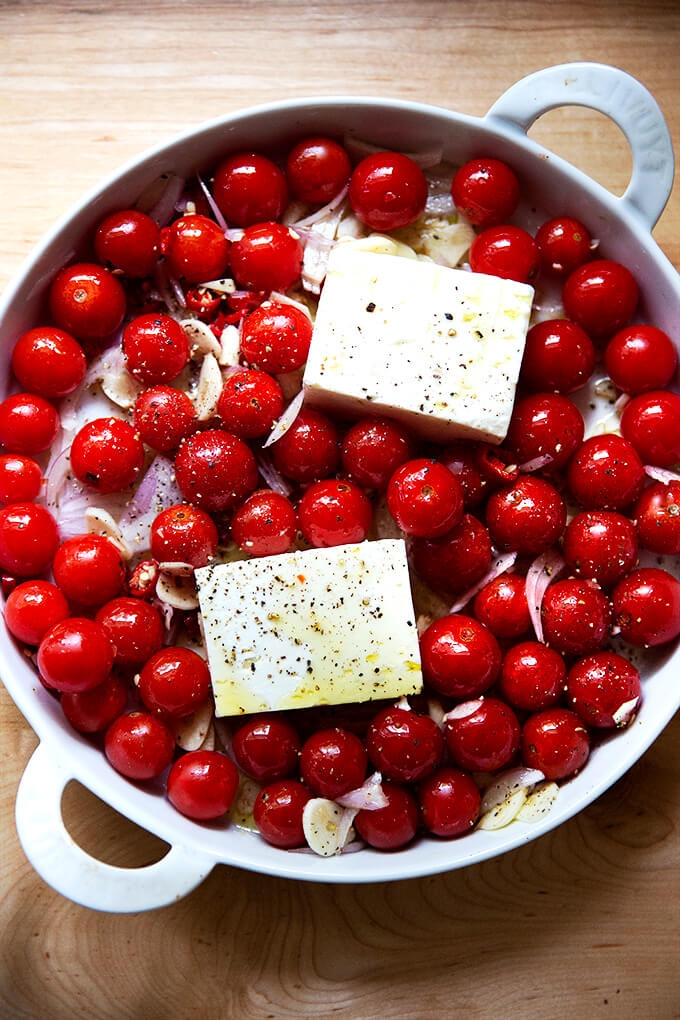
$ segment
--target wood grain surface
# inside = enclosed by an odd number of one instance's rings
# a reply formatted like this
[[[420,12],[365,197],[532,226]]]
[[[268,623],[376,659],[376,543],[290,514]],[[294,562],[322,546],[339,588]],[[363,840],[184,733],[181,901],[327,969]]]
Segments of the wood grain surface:
[[[680,1016],[679,930],[680,860],[680,718],[675,720],[626,777],[583,814],[540,840],[494,861],[443,876],[375,886],[314,886],[219,868],[185,901],[148,915],[98,915],[67,902],[45,886],[25,860],[14,831],[13,806],[18,779],[37,740],[2,688],[0,695],[0,1017],[7,1020],[160,1020],[336,1017],[348,1020],[460,1018],[677,1020]],[[676,1],[448,2],[429,0],[219,3],[214,0],[34,2],[0,0],[0,196],[0,285],[4,285],[44,230],[88,188],[119,163],[185,127],[251,103],[304,94],[371,93],[426,101],[481,115],[505,88],[526,73],[552,63],[586,58],[616,64],[642,80],[657,97],[680,148],[680,7]],[[598,114],[571,109],[544,116],[531,133],[616,191],[623,192],[630,172],[629,149],[619,130]],[[64,797],[65,818],[80,845],[113,864],[134,865],[160,858],[164,846],[74,785]],[[672,260],[680,266],[680,195],[676,193],[654,233]]]

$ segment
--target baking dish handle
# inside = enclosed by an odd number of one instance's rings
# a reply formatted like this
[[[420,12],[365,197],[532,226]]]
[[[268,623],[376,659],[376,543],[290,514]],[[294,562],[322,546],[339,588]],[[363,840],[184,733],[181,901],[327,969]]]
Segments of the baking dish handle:
[[[15,813],[18,835],[27,857],[40,876],[55,890],[75,902],[92,909],[116,913],[130,913],[162,907],[181,898],[192,890],[209,874],[215,862],[210,858],[175,846],[158,862],[141,868],[124,868],[106,864],[89,855],[74,842],[64,824],[61,808],[63,791],[73,776],[62,767],[44,744],[40,744],[27,764],[18,788]]]
[[[631,147],[633,162],[631,181],[620,202],[642,219],[650,230],[656,223],[671,193],[674,171],[674,158],[670,133],[658,104],[650,93],[639,81],[620,69],[604,64],[580,62],[557,65],[531,74],[510,87],[488,110],[487,119],[499,121],[524,134],[541,115],[557,107],[573,105],[592,108],[608,116],[621,128]]]

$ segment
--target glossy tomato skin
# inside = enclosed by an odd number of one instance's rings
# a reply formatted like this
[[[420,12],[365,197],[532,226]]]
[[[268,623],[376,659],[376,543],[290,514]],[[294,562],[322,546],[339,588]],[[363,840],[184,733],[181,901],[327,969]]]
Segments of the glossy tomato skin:
[[[567,670],[562,656],[555,650],[535,641],[526,641],[517,644],[508,649],[504,657],[499,680],[499,689],[504,699],[516,709],[534,712],[554,706],[561,700],[566,686]]]
[[[502,224],[513,214],[519,202],[520,192],[519,183],[515,174],[507,164],[494,158],[484,157],[468,161],[456,172],[452,184],[452,197],[456,206],[473,225],[484,228]]]
[[[51,563],[59,544],[57,525],[48,510],[38,504],[28,502],[12,504],[0,510],[0,569],[17,577],[34,577],[42,573]]]
[[[632,521],[620,514],[609,511],[590,511],[575,516],[565,530],[563,548],[564,558],[573,572],[583,578],[596,580],[600,585],[607,587],[614,584],[628,574],[636,564],[638,548],[635,527]]]
[[[536,243],[529,233],[519,227],[508,225],[500,225],[484,229],[471,244],[469,259],[472,271],[524,283],[528,282],[535,277],[539,267],[539,252]]]
[[[335,799],[360,786],[363,782],[366,774],[367,754],[362,741],[352,732],[336,727],[337,728],[318,731],[307,739],[302,747],[299,765],[302,780],[315,796]]]
[[[472,447],[461,442],[448,444],[439,454],[438,458],[458,479],[462,487],[464,508],[467,511],[475,508],[488,493],[488,483],[480,470],[473,446]]]
[[[180,443],[198,428],[197,413],[188,396],[183,392],[165,385],[157,385],[144,390],[137,399],[134,408],[134,425],[144,442],[155,450],[166,453],[176,450]]]
[[[620,436],[613,434],[589,437],[582,445],[570,461],[567,472],[567,480],[573,496],[587,509],[618,510],[626,507],[638,497],[644,485],[645,475],[642,461],[632,444]]]
[[[488,628],[472,618],[461,614],[453,614],[434,621],[421,635],[420,646],[424,679],[437,693],[457,698],[471,698],[480,695],[493,685],[499,674],[502,656],[497,640]]]
[[[199,821],[219,818],[229,810],[235,798],[238,787],[239,777],[237,768],[226,755],[216,751],[206,750],[197,750],[183,755],[172,765],[167,782],[167,792],[169,800],[178,811],[188,817]]]
[[[232,519],[231,526],[232,537],[237,546],[251,556],[261,556],[281,554],[289,550],[295,539],[298,527],[296,511],[289,499],[282,494],[268,490],[255,490],[236,511]]]
[[[646,488],[635,504],[632,514],[635,524],[639,541],[642,547],[663,555],[675,555],[680,553],[680,481],[670,481],[666,484],[657,481]]]
[[[142,700],[149,711],[167,718],[182,718],[191,714],[209,698],[211,689],[210,674],[204,659],[191,649],[180,647],[162,648],[149,658],[140,672],[138,687]]]
[[[359,487],[348,481],[330,479],[313,483],[304,493],[298,508],[300,529],[306,541],[316,548],[358,543],[365,539],[372,521],[372,507],[370,501]]]
[[[241,439],[223,430],[208,430],[187,438],[182,442],[175,460],[176,483],[186,500],[211,513],[232,509],[257,487],[258,476],[256,462],[251,450]]]
[[[662,467],[669,467],[680,459],[680,395],[666,390],[655,390],[633,397],[624,408],[621,418],[621,433],[633,446],[644,463]]]
[[[205,566],[215,557],[218,544],[218,533],[214,521],[205,511],[189,504],[179,504],[162,510],[156,517],[151,527],[150,541],[152,556],[160,562],[186,562],[197,568]]]
[[[440,729],[430,717],[396,707],[384,709],[374,718],[367,731],[366,744],[371,761],[377,770],[388,779],[398,782],[416,782],[428,775],[440,764],[443,752],[443,737]]]
[[[474,602],[474,614],[477,619],[491,630],[496,637],[502,640],[515,640],[528,632],[531,626],[531,622],[525,587],[525,578],[517,574],[505,573],[491,580],[476,596]]]
[[[292,849],[306,844],[302,822],[302,816],[305,805],[312,795],[301,783],[291,779],[285,779],[263,787],[256,800],[253,813],[255,822],[260,833],[267,842],[283,849]]]
[[[94,419],[82,427],[74,438],[71,449],[71,464],[74,474],[81,483],[104,494],[120,491],[132,484],[143,466],[144,448],[138,432],[126,422],[116,417]]]
[[[580,266],[569,275],[563,287],[562,300],[567,316],[583,328],[590,337],[600,337],[610,335],[625,326],[632,317],[637,306],[639,294],[636,282],[629,270],[619,263],[609,260],[594,260]]]
[[[540,770],[548,780],[557,780],[567,778],[579,770],[587,761],[590,751],[590,742],[587,729],[577,714],[565,709],[553,708],[532,716],[526,722],[522,730],[521,747],[523,760],[528,767]]]
[[[424,458],[420,458],[403,463],[390,479],[387,490],[387,502],[390,513],[400,528],[409,535],[421,538],[435,538],[443,536],[460,523],[463,515],[463,498],[462,487],[458,479],[442,463]]]
[[[536,234],[536,242],[540,251],[542,267],[560,276],[567,275],[590,258],[591,250],[591,235],[583,223],[569,216],[561,216],[543,223]]]
[[[213,184],[213,197],[222,214],[229,223],[239,227],[245,227],[265,221],[279,219],[285,208],[288,199],[286,179],[276,164],[268,158],[256,153],[243,152],[232,155],[221,163],[215,172]]]
[[[234,277],[241,288],[267,292],[288,290],[299,278],[302,264],[303,248],[299,237],[293,229],[274,222],[264,222],[246,227],[242,237],[233,244],[231,251],[231,267]]]
[[[527,334],[521,370],[521,382],[535,392],[555,391],[561,394],[569,394],[583,386],[589,379],[595,364],[595,349],[590,337],[576,324],[564,319],[556,319],[536,323]]]
[[[415,572],[435,590],[452,594],[463,592],[482,578],[489,568],[492,553],[491,538],[487,528],[473,515],[465,514],[459,524],[441,538],[429,539],[416,538],[412,542],[412,561]]]
[[[312,324],[308,315],[296,306],[273,301],[267,301],[248,315],[244,320],[241,332],[241,353],[248,364],[276,375],[290,372],[302,367],[307,359],[312,335]]]
[[[612,602],[615,622],[620,628],[622,638],[630,644],[641,647],[654,646],[668,643],[680,634],[680,582],[667,571],[655,568],[642,568],[634,571],[616,586],[612,594]]]
[[[481,800],[479,789],[471,777],[466,773],[453,768],[441,768],[425,779],[419,784],[418,791],[422,821],[426,829],[434,835],[444,838],[453,838],[463,835],[472,829],[479,817]]]
[[[255,369],[244,369],[231,375],[225,380],[218,404],[217,412],[225,428],[244,440],[266,436],[283,412],[284,402],[280,384],[268,373]]]
[[[71,602],[81,606],[98,607],[120,593],[125,581],[126,569],[119,551],[109,539],[97,534],[84,534],[67,539],[58,549],[53,559],[53,570],[55,581]]]
[[[232,745],[233,753],[240,768],[249,776],[261,783],[269,783],[289,777],[296,771],[301,748],[300,738],[292,725],[283,719],[271,714],[252,718],[237,730],[233,738]]]
[[[600,649],[608,634],[611,622],[611,608],[608,598],[595,583],[571,579],[557,582],[547,589],[542,605],[542,619],[545,641],[564,655],[585,655]]]
[[[273,451],[274,464],[279,472],[296,482],[307,483],[333,475],[337,469],[340,461],[339,438],[335,425],[323,414],[310,408],[303,407],[292,425],[281,439],[274,444]]]
[[[604,651],[581,660],[574,665],[569,672],[567,684],[568,703],[586,724],[598,728],[610,728],[628,724],[641,701],[642,692],[639,673],[628,660],[615,653]],[[619,719],[616,713],[623,713]]]
[[[175,748],[175,739],[169,727],[159,719],[147,712],[133,711],[120,716],[107,729],[105,737],[105,753],[111,765],[120,773],[130,779],[143,781],[158,777],[171,763]]]
[[[46,581],[32,580],[20,584],[8,595],[4,611],[4,617],[7,628],[14,637],[27,644],[37,646],[47,631],[55,624],[69,616],[69,608],[65,596],[57,586]]]
[[[354,821],[355,827],[361,838],[372,847],[382,850],[393,850],[401,848],[412,841],[418,829],[419,813],[418,805],[414,797],[405,788],[386,781],[381,785],[389,804],[385,807],[375,810],[360,810]]]
[[[574,403],[566,397],[556,393],[537,393],[520,400],[515,404],[506,439],[506,443],[520,464],[545,456],[551,458],[546,467],[552,469],[564,466],[583,442],[585,428],[583,418]]]
[[[67,332],[51,327],[40,327],[29,330],[16,342],[12,354],[12,370],[24,389],[49,399],[64,397],[74,391],[82,383],[87,367],[84,351],[78,342]]]
[[[161,232],[161,246],[171,273],[191,284],[206,282],[223,277],[229,261],[230,245],[220,227],[212,220],[200,214],[182,216]]]
[[[520,726],[516,715],[510,706],[495,698],[484,698],[457,706],[447,718],[445,734],[448,750],[455,764],[469,771],[492,772],[503,768],[509,764],[517,753],[520,741]]]
[[[345,149],[332,139],[322,136],[313,136],[301,140],[289,152],[286,164],[286,175],[291,191],[297,198],[310,203],[327,203],[336,196],[349,181],[352,170],[351,163]]]
[[[41,396],[27,393],[18,393],[6,398],[0,405],[0,444],[7,453],[12,453],[33,455],[47,450],[55,439],[60,425],[59,417],[53,405]]]
[[[349,188],[349,198],[352,209],[357,218],[375,231],[389,231],[412,224],[423,212],[427,200],[428,184],[422,171],[408,156],[391,152],[379,152],[365,157],[353,170]]]
[[[355,423],[346,434],[342,446],[342,466],[344,471],[352,481],[365,488],[381,490],[385,488],[394,472],[412,456],[412,444],[407,432],[399,424],[388,419],[366,418]]]
[[[104,629],[114,649],[114,661],[121,667],[140,667],[162,647],[164,638],[164,626],[159,610],[154,606],[138,598],[122,596],[113,599],[101,607],[96,616],[96,620]]]
[[[662,389],[670,384],[677,370],[678,358],[676,350],[669,336],[661,330],[652,326],[635,324],[620,331],[610,340],[605,351],[605,366],[608,374],[617,387],[627,394],[634,395],[644,392]]]
[[[121,677],[111,674],[103,683],[93,689],[77,693],[63,693],[60,700],[61,708],[72,727],[79,732],[90,734],[103,732],[125,711],[128,699],[128,686]]]
[[[94,247],[97,258],[109,268],[121,270],[127,277],[135,279],[149,276],[155,268],[160,252],[160,231],[153,218],[138,210],[130,209],[112,213],[99,224],[94,236]]]
[[[489,531],[496,546],[506,550],[515,550],[524,555],[536,555],[551,547],[562,534],[566,523],[566,507],[556,488],[544,480],[530,476],[523,476],[512,486],[493,493],[488,501],[486,520]]]
[[[96,341],[108,336],[117,330],[122,323],[126,309],[126,297],[122,286],[116,277],[107,270],[94,263],[81,263],[63,268],[52,282],[49,294],[50,312],[57,326],[81,341]]]
[[[104,629],[97,622],[84,618],[73,617],[65,619],[53,625],[42,638],[38,652],[38,668],[48,687],[67,693],[78,693],[93,689],[105,681],[109,675],[113,662],[113,649]]]
[[[177,377],[189,362],[190,350],[187,336],[181,325],[173,319],[160,313],[152,313],[138,316],[128,323],[123,333],[122,346],[128,371],[147,387],[169,382]]]
[[[34,460],[26,455],[16,454],[5,454],[0,456],[0,504],[4,506],[15,503],[33,502],[39,495],[43,480],[40,465]]]

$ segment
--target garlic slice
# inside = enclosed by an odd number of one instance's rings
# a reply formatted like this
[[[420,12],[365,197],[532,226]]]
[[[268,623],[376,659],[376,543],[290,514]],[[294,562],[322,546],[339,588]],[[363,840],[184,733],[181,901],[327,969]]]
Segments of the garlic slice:
[[[215,731],[214,722],[211,721],[210,725],[206,734],[205,738],[201,744],[199,750],[206,750],[215,751]]]
[[[174,609],[185,611],[196,609],[199,604],[193,574],[189,575],[175,572],[167,572],[162,570],[156,586],[156,594],[159,599]]]
[[[488,812],[482,815],[478,823],[478,828],[485,830],[493,830],[505,827],[516,818],[527,798],[525,789],[519,789],[507,799]]]
[[[219,342],[209,327],[199,319],[182,319],[179,323],[186,333],[190,345],[191,357],[202,356],[209,354],[219,356],[221,351],[221,347]]]
[[[233,324],[228,324],[223,330],[220,337],[220,352],[218,356],[218,361],[221,366],[233,366],[238,364],[240,349],[240,336],[238,327]]]
[[[104,371],[99,379],[101,390],[110,400],[119,407],[127,410],[133,407],[138,397],[144,388],[123,366],[119,367],[116,366]]]
[[[516,817],[518,821],[533,823],[539,822],[552,808],[556,802],[559,791],[559,787],[557,783],[550,781],[545,781],[537,785],[521,807]]]
[[[191,715],[175,721],[171,724],[177,745],[188,752],[200,749],[207,737],[212,725],[214,710],[212,701],[208,700]]]
[[[218,361],[213,353],[208,353],[204,358],[201,368],[195,401],[194,400],[198,421],[207,421],[215,415],[223,384],[222,377]]]
[[[343,816],[343,809],[332,801],[324,798],[311,798],[304,807],[302,820],[304,834],[308,844],[315,853],[321,856],[331,856],[339,852],[342,848],[340,822]],[[345,839],[348,833],[344,833]]]
[[[84,514],[88,533],[100,535],[110,540],[119,551],[124,560],[129,560],[132,554],[116,521],[109,512],[101,508],[89,507]]]

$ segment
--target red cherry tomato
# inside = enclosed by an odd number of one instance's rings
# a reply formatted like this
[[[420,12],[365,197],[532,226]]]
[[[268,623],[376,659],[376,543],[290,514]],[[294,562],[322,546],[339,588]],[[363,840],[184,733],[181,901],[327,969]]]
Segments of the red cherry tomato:
[[[239,227],[245,227],[268,220],[278,220],[285,209],[288,200],[286,180],[282,172],[270,159],[252,152],[243,152],[232,155],[220,164],[215,173],[213,184],[213,197],[219,209],[227,221]]]
[[[350,205],[358,219],[374,230],[384,232],[407,226],[419,218],[425,207],[428,191],[428,185],[422,170],[408,157],[399,153],[381,152],[367,156],[355,167],[350,181],[349,194]]]
[[[33,502],[39,494],[42,486],[42,471],[39,464],[28,456],[17,454],[0,455],[0,504],[5,505],[21,502]]]
[[[94,534],[84,534],[67,539],[56,552],[53,563],[54,579],[70,601],[81,606],[97,607],[111,599],[121,591],[126,578],[126,569],[118,549],[108,538]]]
[[[670,481],[666,484],[656,482],[645,489],[635,505],[632,514],[635,521],[639,542],[642,547],[663,555],[675,555],[680,553],[680,481]]]
[[[182,216],[161,232],[161,246],[171,273],[191,284],[197,284],[221,278],[225,273],[229,260],[230,245],[220,227],[212,220],[200,214]]]
[[[312,324],[308,315],[296,306],[268,300],[249,314],[243,323],[240,342],[242,355],[249,364],[273,374],[287,373],[298,369],[306,362],[312,335]]]
[[[164,636],[163,622],[158,609],[139,598],[119,597],[111,600],[101,607],[96,616],[96,620],[104,629],[114,649],[114,662],[123,667],[140,667],[154,654],[162,648]]]
[[[643,568],[634,571],[616,586],[612,594],[612,602],[615,623],[620,629],[622,638],[630,644],[641,647],[661,645],[673,640],[680,632],[680,582],[666,571],[655,568]]]
[[[628,660],[617,654],[605,651],[590,656],[576,663],[569,672],[567,686],[568,703],[587,725],[599,728],[609,728],[626,725],[630,721],[641,701],[641,685],[638,671]]]
[[[517,709],[533,712],[553,706],[560,701],[565,689],[567,674],[566,666],[561,655],[553,649],[534,641],[526,641],[509,648],[503,660],[499,682],[499,689],[504,699]]]
[[[372,507],[370,501],[359,487],[348,481],[329,479],[313,483],[304,493],[298,508],[300,529],[307,542],[318,548],[358,543],[364,540],[372,522]]]
[[[424,538],[436,538],[444,535],[461,522],[463,511],[463,496],[461,483],[444,465],[424,458],[408,461],[400,466],[389,481],[387,492],[387,502],[390,513],[400,528],[409,535]]]
[[[590,747],[588,732],[578,715],[568,710],[555,708],[531,716],[525,724],[522,732],[521,745],[522,757],[528,767],[538,769],[550,780],[564,779],[572,775],[582,767],[589,757]]]
[[[47,631],[55,624],[69,616],[69,608],[66,599],[58,587],[48,582],[39,580],[31,580],[20,584],[12,590],[7,599],[4,611],[4,617],[7,628],[14,637],[27,644],[37,646]]]
[[[95,419],[82,427],[73,440],[70,457],[73,472],[81,483],[104,494],[120,491],[133,483],[143,465],[144,449],[140,436],[130,424],[115,417]]]
[[[586,655],[600,648],[608,635],[611,621],[611,608],[608,599],[595,583],[570,579],[557,582],[548,588],[542,603],[542,622],[546,642],[563,654],[570,655]]]
[[[583,386],[592,374],[595,363],[595,348],[588,335],[576,324],[563,319],[554,319],[538,323],[531,328],[527,335],[521,370],[521,381],[532,391],[556,391],[562,394],[569,394]]]
[[[664,467],[669,467],[680,459],[680,396],[674,392],[663,390],[656,390],[633,397],[624,408],[621,420],[621,433],[632,444],[644,463]]]
[[[420,783],[418,789],[418,794],[423,824],[432,834],[445,838],[451,838],[463,835],[473,828],[479,816],[481,799],[479,790],[472,778],[465,773],[452,768],[441,768]]]
[[[145,390],[138,396],[134,408],[134,425],[140,435],[143,442],[160,452],[169,452],[177,449],[182,440],[192,434],[199,427],[196,411],[188,396],[183,392],[164,385],[158,385]]]
[[[517,551],[523,555],[535,555],[553,546],[563,532],[566,522],[566,507],[557,489],[542,479],[525,475],[509,488],[499,490],[491,495],[487,507],[487,526],[494,542],[498,548]]]
[[[405,788],[385,781],[382,788],[388,803],[386,807],[375,810],[362,809],[355,818],[354,824],[359,836],[372,847],[382,850],[393,850],[401,848],[413,840],[418,828],[419,814],[418,804],[415,799]]]
[[[637,540],[635,527],[631,521],[617,513],[605,511],[591,511],[576,515],[567,527],[564,536],[563,552],[565,560],[574,573],[586,579],[593,579],[605,587],[612,585],[631,572],[637,561]]]
[[[448,714],[445,733],[448,750],[454,762],[460,767],[471,771],[492,772],[507,766],[517,753],[520,741],[520,726],[514,711],[502,701],[492,698],[485,698],[460,704]]]
[[[540,253],[542,266],[560,276],[566,276],[589,259],[591,252],[591,236],[588,230],[580,221],[568,216],[561,216],[543,223],[536,234],[536,240]]]
[[[240,439],[223,430],[209,430],[187,438],[182,442],[175,460],[176,482],[186,500],[209,512],[216,512],[233,508],[255,489],[258,477],[255,459],[249,447]]]
[[[609,342],[605,351],[605,365],[607,372],[617,387],[630,395],[661,389],[670,384],[676,372],[678,361],[677,351],[670,338],[665,332],[652,326],[636,324],[620,330]]]
[[[46,633],[40,643],[37,660],[40,673],[48,687],[67,693],[78,693],[96,688],[108,678],[113,662],[113,649],[104,629],[97,622],[84,618],[73,617],[57,622]]]
[[[258,490],[249,496],[234,514],[231,525],[232,537],[238,548],[252,556],[261,556],[281,554],[288,551],[293,543],[297,532],[297,515],[291,502],[282,494],[266,490]]]
[[[415,782],[430,774],[440,763],[443,752],[443,739],[441,731],[435,722],[428,716],[420,715],[415,712],[393,707],[380,711],[370,724],[366,736],[366,744],[371,763],[388,779],[400,782]]]
[[[209,670],[204,659],[194,651],[181,647],[168,647],[155,652],[148,660],[141,671],[139,678],[139,692],[145,706],[153,713],[172,718],[181,718],[191,714],[209,698],[211,689]]]
[[[611,334],[620,329],[631,319],[637,306],[639,294],[635,279],[625,266],[610,260],[596,260],[580,266],[571,273],[563,287],[562,300],[567,316],[578,324],[592,337],[599,337]]]
[[[341,452],[343,469],[352,480],[367,489],[385,489],[394,471],[412,457],[412,444],[408,435],[401,425],[388,419],[366,418],[355,423],[345,435]]]
[[[0,510],[0,569],[18,577],[33,577],[42,573],[50,564],[59,544],[58,530],[52,515],[43,507],[34,503],[15,503]]]
[[[97,258],[109,268],[118,269],[131,278],[142,278],[152,274],[158,260],[160,248],[160,231],[153,219],[144,213],[133,209],[113,212],[101,222],[94,235],[94,247]]]
[[[474,616],[482,623],[499,639],[514,640],[527,633],[531,626],[531,622],[525,588],[525,580],[521,575],[505,573],[493,579],[476,595],[474,603]]]
[[[466,163],[457,171],[452,183],[452,196],[456,206],[473,225],[484,228],[502,224],[513,214],[517,207],[520,195],[519,183],[514,173],[506,163],[492,158],[479,158]]]
[[[274,222],[263,222],[246,228],[242,237],[233,244],[231,251],[231,268],[235,279],[241,288],[267,292],[288,290],[299,278],[301,270],[303,250],[299,237],[293,229]]]
[[[196,568],[205,566],[214,558],[218,544],[218,531],[212,519],[205,511],[188,504],[179,504],[162,510],[155,518],[151,527],[150,542],[153,557],[160,562],[187,562]]]
[[[303,782],[316,796],[331,799],[335,799],[360,786],[363,782],[366,774],[367,754],[362,741],[355,734],[341,728],[337,727],[316,732],[306,740],[302,748],[300,758],[300,774]]]
[[[327,203],[337,195],[350,179],[352,168],[349,158],[343,147],[331,139],[321,136],[313,136],[300,141],[291,150],[288,156],[286,166],[286,174],[291,191],[297,198],[310,203]]]
[[[254,369],[244,369],[229,376],[225,381],[218,403],[217,412],[225,427],[234,434],[244,439],[256,438],[266,435],[282,414],[284,405],[282,390],[278,382],[268,373]]]
[[[299,736],[296,731],[288,722],[273,715],[267,715],[252,718],[237,730],[232,740],[232,749],[239,767],[249,776],[261,783],[268,783],[289,777],[296,771],[301,747]]]
[[[169,800],[179,812],[190,818],[198,820],[210,820],[222,817],[230,808],[235,798],[239,782],[238,769],[226,755],[216,751],[204,750],[197,750],[184,755],[173,764],[167,779],[167,792]]]
[[[68,721],[75,730],[89,734],[103,732],[125,711],[128,699],[128,687],[124,680],[112,673],[103,683],[93,689],[77,693],[63,693],[60,700],[61,707]]]
[[[451,443],[441,451],[438,458],[459,480],[462,488],[464,506],[465,510],[473,509],[488,492],[488,482],[481,472],[474,449],[462,443]]]
[[[536,243],[529,233],[519,227],[508,225],[488,227],[480,233],[471,244],[469,259],[472,271],[525,283],[534,278],[539,268],[539,252]]]
[[[481,694],[493,685],[499,673],[501,664],[501,652],[497,640],[488,628],[472,618],[461,614],[453,614],[434,621],[421,635],[420,647],[424,680],[438,693],[457,698],[471,698]]]
[[[260,791],[255,803],[253,813],[255,822],[262,837],[270,844],[285,849],[300,847],[306,844],[302,822],[302,816],[305,805],[312,795],[300,782],[289,779],[270,784]]]
[[[0,442],[6,452],[31,455],[42,452],[49,448],[56,436],[60,426],[59,416],[53,406],[43,397],[27,393],[18,393],[6,398],[0,405]]]
[[[592,437],[585,441],[570,462],[567,474],[569,488],[576,499],[585,507],[591,509],[608,509],[617,510],[628,506],[641,492],[645,479],[643,464],[634,447],[626,439],[613,434]]]
[[[492,553],[490,536],[486,527],[474,516],[466,514],[458,525],[443,537],[434,539],[413,539],[411,550],[414,569],[432,589],[452,594],[463,592],[482,578],[489,568]]]
[[[122,345],[128,371],[145,385],[154,385],[174,380],[182,371],[190,359],[190,349],[186,333],[179,323],[167,316],[159,313],[139,315],[127,325],[123,334]]]
[[[28,331],[15,344],[12,354],[12,370],[24,389],[50,399],[66,396],[75,390],[82,382],[87,368],[85,355],[81,346],[70,334],[52,327],[40,327]]]
[[[115,770],[132,780],[146,780],[158,777],[170,764],[174,755],[175,743],[174,735],[165,723],[159,719],[145,712],[133,711],[120,716],[107,729],[105,737],[105,754]]]
[[[582,415],[570,399],[555,393],[536,393],[517,402],[509,426],[506,442],[520,465],[545,457],[549,459],[545,467],[552,469],[563,467],[583,442],[585,428]]]
[[[338,467],[340,458],[338,433],[332,422],[320,412],[303,407],[292,425],[280,440],[276,442],[273,448],[273,457],[275,466],[280,473],[297,482],[306,483],[334,474]]]
[[[81,263],[63,268],[52,282],[49,294],[50,312],[58,327],[80,340],[89,341],[98,340],[110,335],[120,327],[126,311],[126,298],[124,290],[117,278],[104,268],[94,263]]]

